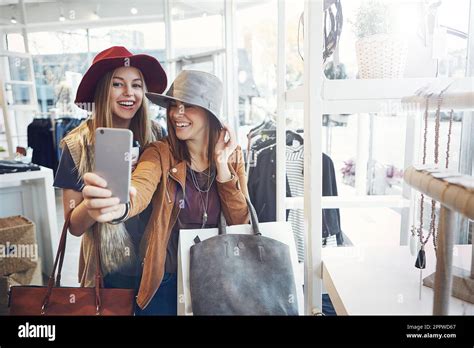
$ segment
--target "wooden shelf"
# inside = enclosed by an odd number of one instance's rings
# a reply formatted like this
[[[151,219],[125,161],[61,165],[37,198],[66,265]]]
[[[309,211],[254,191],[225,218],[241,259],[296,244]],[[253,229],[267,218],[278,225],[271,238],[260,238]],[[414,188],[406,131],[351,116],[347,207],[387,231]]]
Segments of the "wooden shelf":
[[[425,171],[419,171],[412,167],[410,167],[405,170],[404,177],[405,182],[418,191],[427,195],[453,211],[461,214],[470,219],[474,219],[474,191],[456,184],[451,184],[444,180],[435,178],[429,173]]]

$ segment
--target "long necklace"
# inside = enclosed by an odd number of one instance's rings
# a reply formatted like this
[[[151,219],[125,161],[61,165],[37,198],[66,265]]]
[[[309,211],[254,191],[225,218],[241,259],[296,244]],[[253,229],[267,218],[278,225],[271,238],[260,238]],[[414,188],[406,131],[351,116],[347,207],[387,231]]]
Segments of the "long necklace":
[[[196,189],[199,193],[203,211],[202,220],[202,224],[201,228],[205,228],[208,218],[208,214],[209,194],[211,187],[215,178],[215,176],[213,172],[212,173],[210,167],[209,170],[209,174],[202,172],[200,173],[204,173],[207,177],[207,188],[203,189],[202,190],[200,186],[194,171],[192,168],[190,168],[191,176],[193,184]],[[204,192],[206,195],[205,201],[202,195]]]
[[[417,229],[419,238],[420,248],[416,260],[415,267],[419,268],[420,270],[426,268],[426,257],[424,249],[425,246],[428,242],[431,236],[433,237],[433,245],[436,252],[437,246],[436,217],[436,201],[432,199],[431,204],[431,219],[429,228],[429,232],[425,240],[423,237],[423,217],[424,195],[421,193],[420,206],[420,221],[419,228]],[[435,136],[434,159],[435,164],[438,164],[439,160],[439,141],[440,119],[440,114],[443,97],[442,97],[447,88],[442,90],[438,96],[437,108],[435,118]],[[423,155],[423,164],[426,164],[427,134],[428,122],[429,96],[426,96],[426,104],[424,122],[424,132]],[[453,117],[453,109],[450,112],[448,135],[446,150],[446,162],[445,167],[448,168],[449,162],[449,155]],[[412,235],[415,230],[414,226],[412,226]]]

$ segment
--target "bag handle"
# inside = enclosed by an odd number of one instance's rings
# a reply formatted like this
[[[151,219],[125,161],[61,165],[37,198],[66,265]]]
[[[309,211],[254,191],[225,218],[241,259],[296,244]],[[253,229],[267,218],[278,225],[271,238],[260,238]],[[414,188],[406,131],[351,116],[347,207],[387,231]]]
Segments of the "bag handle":
[[[70,222],[73,210],[71,210],[67,215],[64,223],[54,263],[52,272],[49,278],[46,294],[44,298],[41,310],[41,314],[44,315],[48,306],[53,287],[60,287],[61,275],[66,245],[68,228],[70,227]],[[94,223],[93,229],[94,251],[96,255],[96,270],[95,277],[96,281],[95,283],[96,305],[96,314],[100,314],[100,308],[101,304],[100,295],[100,287],[103,287],[103,279],[100,266],[100,260],[99,243],[100,243],[98,227],[98,223]]]
[[[250,219],[253,232],[256,235],[261,235],[258,218],[256,211],[248,197],[245,197],[250,215]],[[224,215],[222,211],[223,210],[221,210],[218,228],[219,235],[225,235],[226,233],[227,223]]]

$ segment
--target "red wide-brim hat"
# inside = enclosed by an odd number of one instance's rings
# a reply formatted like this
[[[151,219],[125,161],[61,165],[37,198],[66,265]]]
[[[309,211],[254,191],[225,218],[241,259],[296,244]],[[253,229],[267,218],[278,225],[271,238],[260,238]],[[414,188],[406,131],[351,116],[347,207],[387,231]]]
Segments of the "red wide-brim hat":
[[[165,72],[158,60],[150,55],[142,54],[134,55],[124,47],[120,46],[113,46],[99,53],[94,59],[92,64],[83,77],[78,88],[75,101],[75,104],[84,109],[90,109],[90,103],[93,103],[97,84],[104,75],[108,72],[124,66],[131,66],[140,70],[144,77],[146,86],[148,91],[156,93],[163,93],[167,86],[167,77]]]

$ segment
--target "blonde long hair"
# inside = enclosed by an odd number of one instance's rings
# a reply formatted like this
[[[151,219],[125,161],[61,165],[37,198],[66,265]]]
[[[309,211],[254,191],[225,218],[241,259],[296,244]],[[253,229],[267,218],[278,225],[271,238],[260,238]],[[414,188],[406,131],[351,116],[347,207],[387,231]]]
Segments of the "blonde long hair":
[[[81,177],[86,173],[94,170],[94,150],[95,139],[94,135],[97,128],[102,127],[113,128],[112,102],[110,98],[112,82],[116,69],[105,74],[97,84],[94,99],[94,106],[91,118],[69,133],[67,137],[76,137],[82,150],[78,171]],[[148,106],[145,94],[147,90],[142,72],[138,70],[143,83],[143,95],[142,104],[132,119],[129,128],[133,133],[134,141],[138,141],[142,148],[154,140],[151,128],[151,123],[148,111]],[[63,139],[62,145],[65,143]]]

